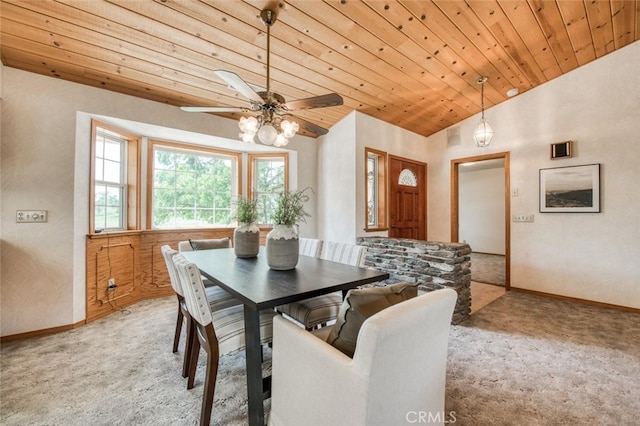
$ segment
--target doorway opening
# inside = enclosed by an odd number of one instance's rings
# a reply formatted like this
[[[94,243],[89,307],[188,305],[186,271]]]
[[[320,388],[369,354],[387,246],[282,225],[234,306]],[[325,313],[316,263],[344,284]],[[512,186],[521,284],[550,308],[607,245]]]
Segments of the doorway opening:
[[[459,242],[462,234],[466,238],[482,238],[482,243],[474,247],[474,241],[468,241],[474,251],[491,256],[496,253],[501,255],[500,251],[504,250],[504,274],[502,278],[505,292],[510,290],[510,174],[509,151],[463,158],[451,160],[451,242]],[[482,211],[491,223],[484,225],[488,228],[495,230],[491,234],[482,236],[472,228],[480,226],[474,215],[469,212],[474,206]],[[475,188],[469,183],[480,184],[475,180],[469,181],[470,176],[474,179],[481,176],[485,179],[494,179],[488,181],[487,185],[493,185],[487,193],[487,197],[500,197],[493,198],[493,202],[485,200],[478,194],[482,189]],[[496,287],[473,282],[473,271],[472,273],[472,294],[475,288],[483,288],[487,286]],[[498,289],[486,287],[490,294],[495,294]],[[469,174],[468,170],[477,170],[477,174]],[[480,262],[480,253],[476,257]],[[467,197],[468,192],[474,195]]]

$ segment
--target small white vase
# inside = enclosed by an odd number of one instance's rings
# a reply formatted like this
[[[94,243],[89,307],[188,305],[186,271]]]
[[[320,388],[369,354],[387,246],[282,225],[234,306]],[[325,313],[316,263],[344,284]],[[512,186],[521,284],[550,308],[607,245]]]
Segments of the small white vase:
[[[242,258],[249,258],[256,257],[259,251],[260,235],[260,229],[256,224],[239,223],[239,226],[234,231],[234,252],[237,257]]]
[[[274,225],[273,229],[267,234],[266,241],[267,262],[270,268],[276,270],[287,270],[294,269],[298,263],[299,249],[299,242],[297,226],[279,225]]]

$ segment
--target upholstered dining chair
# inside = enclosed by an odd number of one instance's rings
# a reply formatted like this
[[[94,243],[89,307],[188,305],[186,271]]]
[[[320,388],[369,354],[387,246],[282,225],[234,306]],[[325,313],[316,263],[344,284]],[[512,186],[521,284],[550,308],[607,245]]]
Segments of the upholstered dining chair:
[[[206,297],[205,289],[197,265],[189,262],[179,253],[172,257],[183,292],[188,312],[193,323],[194,332],[190,341],[188,382],[187,389],[193,388],[198,360],[201,346],[207,353],[206,368],[201,412],[200,425],[209,425],[213,404],[217,376],[219,357],[234,350],[245,348],[244,319],[244,309],[242,305],[233,306],[216,311],[212,311]],[[266,345],[272,341],[272,329],[273,319],[277,314],[272,310],[262,310],[260,314],[260,324],[261,342]]]
[[[319,239],[307,238],[299,238],[299,254],[312,257],[319,257],[322,249],[323,241]]]
[[[208,239],[190,240],[178,241],[178,252],[184,252],[198,250],[206,250],[227,248],[231,248],[231,239],[228,237],[221,237],[223,238]],[[205,287],[216,286],[217,284],[202,276],[202,279]]]
[[[299,425],[312,426],[339,425],[355,425],[380,426],[416,423],[419,418],[429,419],[429,423],[443,425],[447,419],[445,408],[445,388],[447,353],[450,324],[457,297],[456,290],[442,289],[424,294],[383,309],[364,320],[359,330],[353,359],[321,338],[332,325],[308,333],[293,322],[281,317],[274,318],[274,337],[272,359],[272,390],[269,426]]]
[[[231,248],[231,239],[228,237],[223,237],[221,238],[210,239],[188,240],[178,241],[178,251],[183,252],[187,251],[200,250],[204,250],[226,248]]]
[[[285,314],[301,324],[308,330],[312,330],[317,327],[325,325],[336,318],[342,301],[342,292],[335,292],[279,306],[275,309],[280,313]],[[321,244],[320,258],[323,259],[356,266],[364,266],[364,259],[366,251],[366,247],[352,244],[329,241],[326,241]]]
[[[182,373],[183,377],[188,377],[188,367],[190,346],[188,342],[192,335],[193,331],[192,323],[185,302],[184,295],[177,271],[173,262],[173,257],[179,252],[164,244],[161,249],[168,271],[172,287],[177,296],[178,304],[178,308],[175,333],[174,332],[173,353],[177,353],[182,329],[183,322],[185,322],[187,343],[185,345],[185,352]],[[236,305],[240,306],[240,301],[218,286],[214,286],[205,288],[205,296],[211,311],[218,311]]]

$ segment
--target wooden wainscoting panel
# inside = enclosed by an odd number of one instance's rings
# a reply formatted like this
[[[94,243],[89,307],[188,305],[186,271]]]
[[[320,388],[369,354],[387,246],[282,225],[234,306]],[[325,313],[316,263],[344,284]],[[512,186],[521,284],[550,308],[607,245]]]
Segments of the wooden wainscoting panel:
[[[173,293],[165,262],[161,252],[161,247],[166,244],[177,250],[179,241],[189,240],[223,238],[228,237],[233,240],[233,228],[221,228],[219,229],[191,230],[185,231],[168,230],[144,231],[142,237],[141,261],[142,263],[142,291],[146,298],[157,297]]]
[[[95,320],[141,300],[140,289],[140,233],[109,234],[87,237],[86,294],[87,322]],[[115,281],[116,288],[109,290],[109,281],[112,277]]]
[[[178,242],[191,239],[207,239],[229,237],[233,241],[233,228],[218,228],[220,229],[131,231],[108,234],[87,235],[87,260],[86,274],[87,322],[95,320],[144,299],[169,296],[174,294],[161,250],[162,246],[166,244],[177,250]],[[264,227],[261,231],[261,244],[265,245],[265,238],[270,229]],[[116,289],[109,289],[109,278],[115,278]]]

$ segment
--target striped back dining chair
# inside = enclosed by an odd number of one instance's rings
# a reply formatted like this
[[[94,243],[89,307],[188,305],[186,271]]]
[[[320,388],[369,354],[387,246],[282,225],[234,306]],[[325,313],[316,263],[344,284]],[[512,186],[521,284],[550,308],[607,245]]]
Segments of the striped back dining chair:
[[[180,337],[182,332],[182,326],[184,321],[186,328],[186,337],[185,352],[182,373],[183,377],[188,377],[188,365],[190,346],[188,343],[192,337],[193,329],[191,319],[185,303],[184,294],[173,259],[179,252],[166,245],[162,245],[161,251],[165,261],[173,290],[176,294],[178,302],[178,307],[175,332],[174,334],[173,349],[174,354],[178,351]],[[206,287],[204,294],[212,312],[224,309],[233,306],[240,306],[240,301],[219,286]]]
[[[305,238],[299,238],[299,254],[312,257],[320,257],[323,241],[319,239]]]
[[[183,292],[186,306],[195,331],[192,335],[191,341],[187,342],[191,347],[189,354],[188,389],[193,388],[198,360],[201,346],[206,352],[207,356],[200,425],[209,425],[213,404],[217,376],[219,357],[235,350],[245,348],[244,317],[244,309],[242,305],[237,305],[218,310],[212,311],[206,297],[205,289],[197,265],[187,261],[183,255],[179,253],[172,257]],[[262,344],[269,344],[272,340],[273,317],[277,314],[272,310],[268,309],[260,312],[260,332]]]
[[[312,330],[318,327],[326,325],[329,322],[336,319],[339,310],[342,303],[342,292],[335,292],[279,306],[275,309],[280,313],[284,314],[301,324],[308,330]],[[322,246],[319,258],[349,265],[363,267],[367,247],[352,244],[328,241],[324,241]]]

